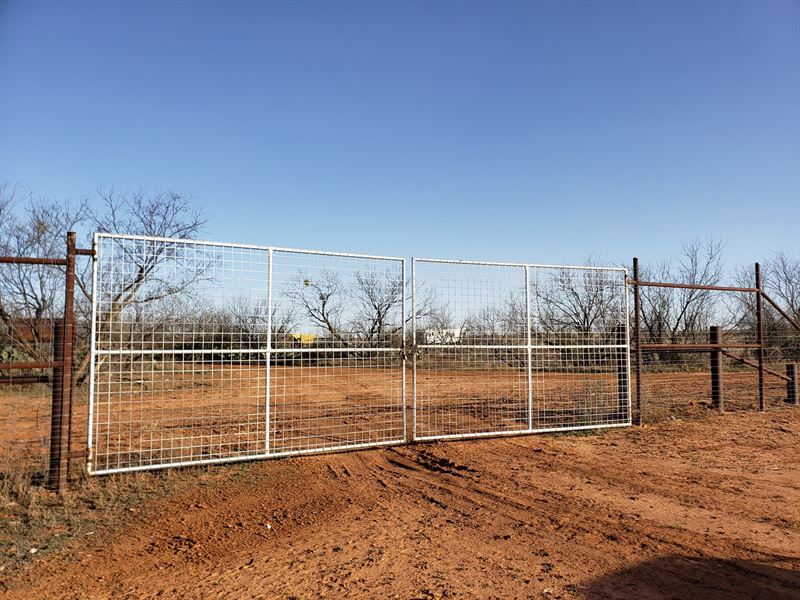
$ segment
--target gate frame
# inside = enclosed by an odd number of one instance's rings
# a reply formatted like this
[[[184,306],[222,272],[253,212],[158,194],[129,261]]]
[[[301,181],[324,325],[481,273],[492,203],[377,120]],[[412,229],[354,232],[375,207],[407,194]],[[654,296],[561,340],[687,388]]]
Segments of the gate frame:
[[[413,418],[412,441],[426,441],[488,437],[602,429],[632,426],[632,419],[630,317],[628,286],[629,282],[627,268],[623,267],[610,267],[544,264],[491,261],[411,257],[412,279],[412,369],[412,402]],[[526,325],[526,345],[485,345],[491,348],[508,348],[527,351],[527,366],[528,428],[522,429],[418,436],[417,431],[417,393],[416,378],[418,348],[476,348],[482,345],[452,344],[417,345],[416,313],[416,262],[431,264],[449,264],[523,268],[525,273]],[[609,348],[624,349],[627,382],[625,394],[626,398],[627,418],[624,423],[538,428],[533,428],[533,369],[532,350],[543,349],[576,348]],[[531,340],[531,301],[530,268],[563,269],[582,271],[604,271],[616,272],[622,275],[622,290],[624,297],[624,310],[625,344],[532,345]]]
[[[405,257],[304,249],[190,239],[98,232],[93,235],[92,296],[88,413],[87,430],[87,473],[94,475],[103,475],[124,472],[132,472],[210,464],[231,463],[253,460],[345,451],[376,447],[407,444],[406,425],[407,414],[405,380],[405,334],[406,306]],[[139,241],[147,241],[259,251],[266,251],[269,257],[267,289],[269,333],[267,337],[267,369],[265,399],[266,404],[265,419],[265,449],[263,453],[155,464],[95,469],[93,464],[95,446],[94,442],[95,364],[98,353],[96,346],[97,322],[97,277],[101,256],[101,246],[99,242],[102,238]],[[271,434],[270,424],[271,418],[271,354],[281,351],[272,347],[272,297],[274,256],[275,252],[384,261],[400,263],[402,287],[401,298],[401,321],[402,345],[379,348],[329,348],[321,351],[359,351],[389,353],[400,352],[401,389],[400,404],[403,422],[402,435],[395,439],[344,445],[275,452],[271,450],[270,442]],[[136,350],[124,353],[136,355]]]

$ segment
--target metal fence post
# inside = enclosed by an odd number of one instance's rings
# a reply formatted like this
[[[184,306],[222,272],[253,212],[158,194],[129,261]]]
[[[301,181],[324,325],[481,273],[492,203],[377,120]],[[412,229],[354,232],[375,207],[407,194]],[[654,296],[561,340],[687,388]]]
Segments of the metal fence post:
[[[764,343],[763,320],[763,309],[762,288],[760,264],[755,262],[755,281],[757,305],[757,318],[758,372],[759,402],[759,407],[761,411],[766,411],[764,372]]]
[[[635,392],[636,392],[636,411],[637,415],[635,421],[636,425],[642,425],[643,421],[642,408],[642,369],[641,326],[640,319],[641,307],[639,281],[640,276],[639,271],[639,264],[638,257],[633,257],[633,264],[634,309],[634,335],[636,367]]]
[[[271,419],[271,384],[273,333],[272,329],[273,295],[273,274],[274,252],[270,247],[268,254],[267,311],[267,347],[265,383],[266,387],[265,393],[266,397],[265,416],[265,454],[270,455]]]
[[[47,488],[52,491],[61,492],[65,483],[62,479],[63,464],[67,458],[67,449],[61,446],[64,434],[62,417],[65,411],[64,406],[63,379],[62,374],[63,366],[57,366],[52,369],[51,390],[52,397],[51,409],[50,445],[47,484]],[[64,332],[63,321],[55,320],[53,330],[53,362],[63,365],[64,350]]]
[[[794,363],[790,363],[786,365],[787,385],[787,395],[786,402],[791,405],[797,406],[800,405],[800,394],[798,393],[800,385],[798,381],[798,365]]]
[[[411,330],[412,374],[412,407],[411,432],[410,441],[415,442],[417,435],[417,335],[416,276],[416,260],[413,256],[411,259],[411,288],[412,292],[411,303],[411,321],[412,325]]]
[[[51,419],[50,457],[47,483],[49,488],[59,493],[64,492],[67,487],[69,460],[69,432],[71,427],[72,367],[74,327],[74,294],[75,272],[76,236],[75,232],[68,232],[66,238],[66,260],[64,306],[63,319],[62,323],[56,325],[54,332],[54,362],[61,364],[53,372],[53,385]]]
[[[617,383],[618,405],[618,413],[622,415],[626,414],[628,409],[628,388],[629,390],[628,370],[626,345],[626,328],[624,324],[617,325],[615,336],[616,343],[621,345],[616,354],[617,366]]]
[[[531,302],[530,285],[530,267],[526,264],[525,269],[526,309],[526,344],[527,366],[527,390],[528,430],[533,431],[533,392],[532,369],[532,349],[531,326],[532,328],[530,307]]]
[[[722,359],[721,338],[721,331],[719,326],[711,326],[709,332],[709,344],[719,347],[710,351],[711,389],[712,406],[722,412],[724,412],[724,397],[723,380]]]

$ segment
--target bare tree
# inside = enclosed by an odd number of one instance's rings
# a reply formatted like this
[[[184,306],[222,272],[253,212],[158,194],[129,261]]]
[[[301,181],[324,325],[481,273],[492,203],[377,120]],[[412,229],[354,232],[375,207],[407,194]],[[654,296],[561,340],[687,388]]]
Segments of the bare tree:
[[[794,322],[790,322],[768,302],[762,303],[763,317],[762,324],[768,360],[779,362],[800,360],[800,334],[796,326],[800,323],[800,257],[793,257],[784,251],[778,251],[762,262],[762,287],[771,300],[775,301]],[[757,316],[756,293],[741,293],[735,295],[736,302],[730,308],[730,328],[747,337],[752,343],[757,339]],[[739,286],[751,288],[754,284],[754,274],[752,266],[738,268],[735,276]]]
[[[784,251],[777,251],[764,264],[764,290],[793,317],[796,321],[800,322],[800,255],[793,257]]]
[[[297,285],[287,293],[288,299],[299,307],[304,316],[308,318],[312,324],[326,330],[336,340],[346,345],[347,341],[343,322],[344,304],[346,300],[346,294],[345,287],[340,276],[336,273],[325,270],[317,277],[300,274],[297,280]]]
[[[229,324],[228,331],[234,331],[242,337],[242,343],[253,346],[266,346],[266,336],[271,323],[271,335],[276,336],[282,336],[289,333],[294,326],[295,312],[293,307],[283,307],[278,305],[271,307],[272,319],[268,318],[270,312],[267,299],[254,299],[244,296],[238,296],[231,301],[224,310],[225,322]]]
[[[642,307],[642,324],[648,341],[655,343],[676,343],[696,332],[706,331],[718,307],[712,290],[644,287],[641,289]],[[651,266],[646,266],[641,269],[640,277],[644,280],[669,281],[700,285],[719,285],[724,273],[724,264],[722,256],[724,245],[721,241],[710,239],[706,241],[694,240],[683,245],[677,265],[667,261],[661,261]]]
[[[552,280],[543,282],[533,287],[538,324],[546,333],[575,334],[585,337],[596,334],[608,337],[614,335],[614,331],[624,318],[620,296],[619,284],[615,284],[605,271],[599,270],[562,268],[558,270]],[[584,263],[588,266],[598,267],[605,266],[590,256]]]
[[[3,265],[0,269],[0,321],[4,325],[6,339],[15,350],[37,360],[45,360],[51,351],[49,339],[55,318],[63,308],[64,292],[64,275],[62,267],[45,265]],[[0,184],[0,253],[15,256],[30,256],[48,258],[64,258],[64,232],[85,222],[89,216],[86,202],[54,202],[43,196],[35,196],[29,192],[22,192],[8,184]]]
[[[172,191],[147,193],[143,189],[130,195],[100,188],[98,192],[103,209],[91,212],[91,221],[98,232],[140,235],[156,238],[128,243],[119,240],[117,250],[121,257],[119,266],[107,291],[109,295],[97,316],[97,328],[100,333],[108,328],[127,307],[136,304],[145,304],[186,292],[205,277],[212,265],[184,260],[186,251],[185,246],[168,239],[192,239],[206,223],[201,211],[192,207],[191,197]],[[76,369],[76,381],[82,381],[86,377],[91,357],[86,354]],[[103,290],[91,290],[85,277],[78,277],[78,283],[87,302],[91,302],[92,294]],[[166,264],[179,262],[190,266],[169,274],[160,268]],[[99,289],[105,284],[98,282]]]
[[[404,289],[404,282],[390,273],[384,273],[380,274],[373,271],[355,273],[355,284],[354,297],[357,303],[357,310],[350,329],[359,337],[369,343],[375,343],[385,340],[387,336],[396,334],[401,330],[403,317],[401,313],[395,321],[391,318],[398,311],[402,304]]]

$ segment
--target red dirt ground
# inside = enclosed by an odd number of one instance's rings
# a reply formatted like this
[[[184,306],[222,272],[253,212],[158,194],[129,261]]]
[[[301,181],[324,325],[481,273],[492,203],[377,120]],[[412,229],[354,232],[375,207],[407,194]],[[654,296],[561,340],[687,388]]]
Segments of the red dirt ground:
[[[765,413],[743,412],[693,421],[678,420],[587,435],[527,436],[429,444],[217,467],[211,480],[188,491],[144,503],[121,524],[100,529],[15,571],[0,587],[7,598],[205,597],[284,598],[345,597],[434,598],[484,597],[800,598],[800,409],[783,409]]]

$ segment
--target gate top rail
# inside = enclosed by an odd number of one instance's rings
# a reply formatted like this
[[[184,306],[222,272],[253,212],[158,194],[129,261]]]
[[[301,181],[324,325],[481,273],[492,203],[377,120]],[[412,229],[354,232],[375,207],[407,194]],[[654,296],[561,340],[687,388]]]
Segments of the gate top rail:
[[[404,257],[376,255],[330,251],[311,250],[307,249],[234,243],[224,242],[217,242],[202,240],[151,236],[120,234],[99,232],[94,234],[96,240],[101,238],[160,242],[169,243],[181,243],[189,245],[193,245],[228,248],[309,254],[310,255],[336,256],[340,257],[370,259],[392,261],[405,261]]]
[[[521,267],[544,268],[582,270],[589,270],[627,273],[627,268],[623,267],[592,266],[570,265],[562,265],[527,263],[503,262],[474,260],[452,259],[427,258],[421,257],[412,257],[412,261],[419,262],[449,264],[479,265],[490,266]]]

